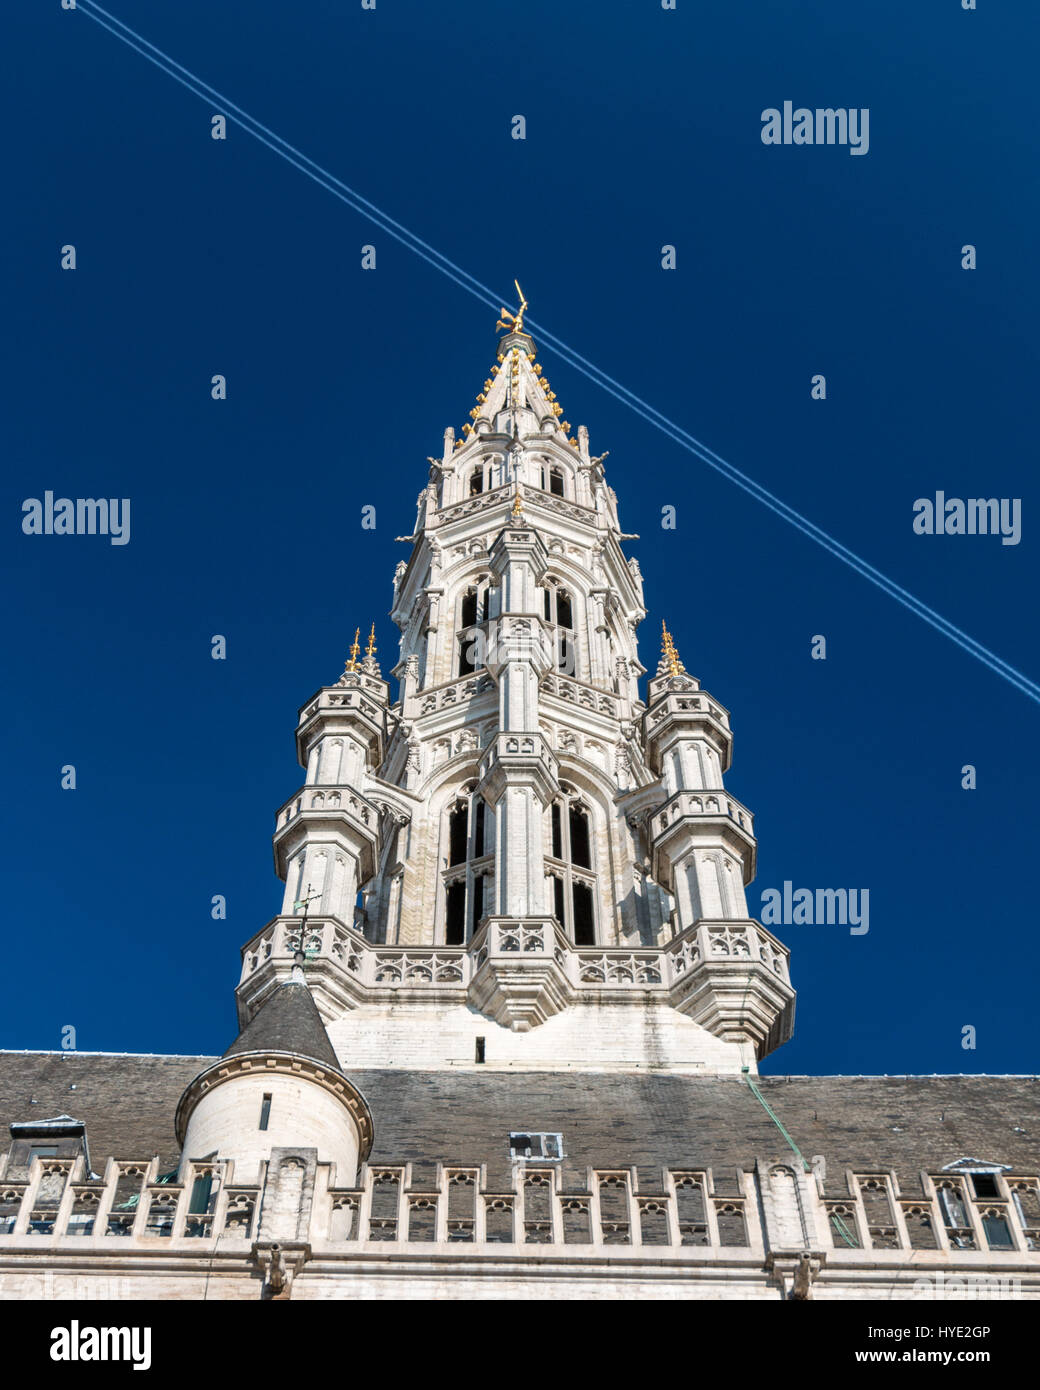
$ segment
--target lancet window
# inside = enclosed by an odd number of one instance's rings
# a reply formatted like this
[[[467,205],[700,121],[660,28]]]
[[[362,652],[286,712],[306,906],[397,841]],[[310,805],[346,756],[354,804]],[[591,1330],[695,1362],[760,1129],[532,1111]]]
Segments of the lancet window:
[[[462,945],[475,934],[490,904],[490,878],[494,863],[492,824],[492,814],[483,799],[470,788],[464,790],[447,808],[445,825],[444,884],[445,893],[444,940],[447,945]]]
[[[549,807],[549,852],[548,863],[553,897],[552,910],[560,924],[578,947],[596,945],[595,882],[592,848],[591,811],[584,802],[571,788],[563,787],[564,795]]]

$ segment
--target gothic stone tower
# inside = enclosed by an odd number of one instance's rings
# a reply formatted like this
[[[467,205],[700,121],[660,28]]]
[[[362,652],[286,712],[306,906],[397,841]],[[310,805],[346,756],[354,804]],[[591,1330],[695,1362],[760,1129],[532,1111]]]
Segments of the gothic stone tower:
[[[617,501],[583,426],[573,437],[520,321],[498,341],[497,362],[458,441],[449,427],[420,500],[408,558],[396,566],[392,615],[402,634],[394,704],[371,643],[363,660],[357,641],[343,675],[303,705],[296,735],[305,784],[277,814],[276,868],[286,884],[282,913],[246,946],[238,1002],[243,1025],[292,970],[293,954],[303,946],[308,983],[339,1056],[353,1065],[461,1065],[664,1066],[679,1072],[738,1072],[791,1036],[794,1009],[786,948],[749,916],[744,890],[756,871],[752,814],[722,786],[733,747],[728,712],[686,672],[666,630],[662,659],[642,699],[636,630],[646,616],[639,564],[624,554]]]

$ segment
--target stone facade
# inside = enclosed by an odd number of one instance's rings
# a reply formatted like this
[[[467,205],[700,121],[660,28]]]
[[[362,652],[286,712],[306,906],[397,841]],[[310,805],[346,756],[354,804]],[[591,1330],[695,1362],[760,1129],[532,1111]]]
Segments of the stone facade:
[[[276,813],[274,861],[285,886],[281,912],[244,946],[237,998],[240,1034],[221,1059],[0,1053],[0,1106],[12,1143],[0,1166],[0,1297],[291,1298],[425,1297],[862,1299],[1040,1297],[1040,1108],[1035,1078],[758,1078],[756,1063],[791,1036],[795,1012],[787,949],[748,913],[745,889],[756,873],[753,815],[723,787],[733,748],[729,714],[685,669],[666,628],[659,663],[642,696],[636,631],[646,615],[638,562],[625,556],[616,498],[583,428],[573,437],[526,334],[508,331],[460,440],[447,430],[394,578],[392,617],[402,633],[394,702],[373,644],[300,708],[296,739],[304,784]]]

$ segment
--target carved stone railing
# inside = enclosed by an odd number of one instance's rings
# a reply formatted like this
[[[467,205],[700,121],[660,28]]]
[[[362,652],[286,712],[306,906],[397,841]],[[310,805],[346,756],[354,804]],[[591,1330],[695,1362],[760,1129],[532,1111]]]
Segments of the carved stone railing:
[[[513,498],[513,489],[510,483],[441,508],[431,516],[431,525],[439,527],[470,515],[494,508]]]
[[[668,692],[664,698],[654,704],[647,714],[646,719],[649,732],[668,715],[675,712],[697,711],[713,718],[727,731],[730,727],[729,717],[726,711],[719,706],[705,692],[689,691],[691,692]]]
[[[789,1034],[793,1021],[788,949],[756,921],[701,921],[661,947],[575,947],[553,918],[487,917],[467,946],[375,945],[335,917],[277,917],[243,948],[239,993],[240,1015],[247,1020],[277,980],[289,978],[295,952],[302,947],[307,960],[307,976],[319,1005],[331,1017],[338,1010],[372,1002],[467,1001],[496,1020],[514,1028],[534,1027],[566,1006],[600,993],[617,1002],[649,993],[725,1037],[750,1036],[770,1050]],[[747,1013],[747,1029],[741,1031],[742,1010]]]
[[[24,1179],[0,1181],[0,1249],[5,1238],[29,1238],[43,1249],[58,1244],[77,1250],[99,1246],[113,1251],[139,1239],[167,1238],[171,1243],[196,1248],[199,1242],[234,1239],[248,1241],[253,1233],[260,1192],[256,1187],[238,1186],[225,1182],[226,1165],[218,1161],[188,1164],[185,1183],[169,1180],[176,1175],[159,1175],[159,1158],[141,1161],[108,1160],[102,1178],[90,1180],[84,1170],[84,1159],[34,1158]]]
[[[844,1174],[845,1195],[784,1163],[765,1164],[750,1157],[724,1191],[717,1187],[711,1169],[664,1168],[650,1185],[641,1185],[637,1168],[587,1169],[584,1182],[564,1184],[559,1162],[515,1160],[506,1185],[488,1186],[485,1165],[438,1164],[432,1181],[414,1182],[411,1163],[362,1165],[355,1184],[336,1184],[330,1164],[317,1162],[314,1187],[300,1197],[297,1241],[327,1255],[377,1244],[412,1249],[443,1245],[486,1257],[490,1247],[511,1246],[516,1258],[578,1255],[592,1247],[613,1246],[619,1255],[723,1260],[741,1254],[766,1264],[767,1254],[790,1248],[792,1231],[832,1269],[867,1261],[876,1273],[904,1269],[912,1251],[915,1277],[926,1264],[974,1271],[1024,1269],[1040,1281],[1040,1176],[1024,1173],[992,1174],[995,1196],[978,1196],[964,1175],[933,1171],[920,1174],[917,1192],[902,1191],[895,1171]],[[235,1184],[232,1165],[220,1159],[187,1164],[184,1181],[158,1171],[159,1161],[108,1160],[103,1178],[89,1179],[82,1158],[36,1158],[26,1170],[0,1177],[0,1264],[16,1253],[96,1256],[108,1271],[113,1254],[169,1251],[209,1257],[215,1248],[245,1256],[265,1234],[258,1219],[271,1178],[262,1171],[260,1185]]]
[[[385,682],[357,673],[350,685],[324,688],[300,710],[299,724],[303,725],[317,713],[324,710],[355,709],[376,723],[384,719],[388,712],[385,704],[378,697],[386,691]]]
[[[722,790],[683,790],[673,795],[651,818],[651,832],[654,837],[659,836],[675,821],[685,817],[725,817],[753,836],[754,816],[739,800]]]
[[[380,814],[378,808],[350,786],[321,785],[307,785],[281,806],[276,814],[276,829],[280,830],[294,821],[298,816],[307,811],[338,812],[355,818],[365,826],[375,827],[379,825]]]
[[[597,712],[614,718],[618,718],[619,702],[617,697],[597,687],[578,680],[574,678],[553,673],[548,673],[542,679],[540,686],[540,694],[555,696],[573,707]]]
[[[469,952],[463,947],[410,947],[375,945],[334,917],[285,917],[275,919],[243,949],[242,983],[250,978],[268,961],[282,961],[288,971],[303,934],[303,950],[308,962],[334,964],[364,987],[377,988],[440,986],[445,985],[465,988],[471,974]]]
[[[445,709],[460,707],[473,697],[483,694],[493,694],[498,690],[489,674],[478,673],[417,691],[414,697],[415,710],[418,716],[426,715]]]

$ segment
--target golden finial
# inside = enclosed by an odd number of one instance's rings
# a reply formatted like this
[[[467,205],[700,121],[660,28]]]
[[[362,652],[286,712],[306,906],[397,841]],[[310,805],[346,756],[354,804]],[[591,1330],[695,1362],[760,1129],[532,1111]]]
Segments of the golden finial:
[[[353,672],[357,670],[357,657],[360,650],[360,645],[359,641],[360,633],[360,628],[358,627],[355,633],[355,638],[350,650],[350,659],[346,665],[346,670]]]
[[[679,676],[685,669],[680,659],[671,634],[668,630],[665,622],[662,618],[662,651],[663,659],[667,662],[671,676]]]
[[[515,315],[503,307],[501,311],[501,317],[495,327],[500,328],[510,332],[523,333],[523,315],[529,305],[517,281],[514,278],[514,282],[520,302],[519,309]]]
[[[377,650],[375,636],[375,627],[373,622],[369,636],[366,651],[366,658],[372,658]]]
[[[513,505],[511,515],[515,518],[520,517],[523,513],[523,507],[521,495],[518,489]]]

